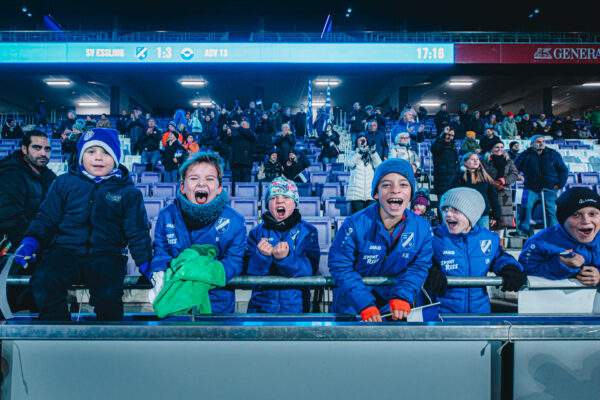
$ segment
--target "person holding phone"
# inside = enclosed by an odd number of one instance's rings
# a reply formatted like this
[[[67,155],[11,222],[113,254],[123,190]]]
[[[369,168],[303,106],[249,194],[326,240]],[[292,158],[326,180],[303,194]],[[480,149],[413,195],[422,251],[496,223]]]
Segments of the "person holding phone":
[[[382,161],[375,148],[369,147],[366,136],[361,135],[357,137],[355,151],[349,156],[348,166],[351,170],[349,184],[346,193],[346,200],[350,201],[352,214],[361,210],[375,202],[371,195],[370,190],[375,170]]]
[[[588,188],[578,187],[566,190],[557,200],[557,217],[559,224],[545,229],[539,232],[527,241],[521,254],[519,260],[527,274],[555,280],[574,278],[583,284],[589,286],[597,286],[600,282],[600,239],[597,234],[600,229],[600,196],[594,191]]]

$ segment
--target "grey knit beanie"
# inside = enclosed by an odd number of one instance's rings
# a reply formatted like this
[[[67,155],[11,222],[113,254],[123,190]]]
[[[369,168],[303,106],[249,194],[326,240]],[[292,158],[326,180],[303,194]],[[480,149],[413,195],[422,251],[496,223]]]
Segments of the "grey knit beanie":
[[[475,189],[463,187],[455,188],[448,191],[442,196],[440,203],[440,210],[447,206],[453,207],[455,209],[464,214],[469,221],[471,226],[474,227],[482,215],[485,209],[485,201],[482,195]]]

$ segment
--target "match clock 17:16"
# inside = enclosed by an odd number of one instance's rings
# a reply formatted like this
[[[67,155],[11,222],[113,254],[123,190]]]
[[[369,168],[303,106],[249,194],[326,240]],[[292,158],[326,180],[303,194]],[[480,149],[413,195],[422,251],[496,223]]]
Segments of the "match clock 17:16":
[[[440,47],[439,48],[433,47],[432,48],[428,47],[417,47],[417,55],[418,59],[427,60],[439,60],[444,59],[445,55],[444,48]]]
[[[167,59],[168,58],[172,58],[172,48],[170,47],[157,47],[157,57],[159,58],[163,58]]]

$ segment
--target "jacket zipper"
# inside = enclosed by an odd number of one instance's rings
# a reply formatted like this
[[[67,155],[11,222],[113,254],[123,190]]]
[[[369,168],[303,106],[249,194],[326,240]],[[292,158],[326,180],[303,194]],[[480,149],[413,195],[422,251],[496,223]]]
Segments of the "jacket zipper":
[[[92,195],[88,203],[88,216],[87,220],[88,226],[88,233],[86,241],[86,255],[89,255],[90,247],[90,242],[93,228],[92,227],[92,213],[94,202],[95,197],[98,190],[99,185],[95,184],[94,187],[94,191],[93,189]]]
[[[469,251],[468,246],[468,241],[466,236],[463,238],[465,245],[467,257],[466,256],[467,264],[467,275],[465,276],[471,276],[470,263]],[[467,304],[466,310],[467,314],[471,312],[470,305],[470,288],[466,288],[467,294],[465,299]]]

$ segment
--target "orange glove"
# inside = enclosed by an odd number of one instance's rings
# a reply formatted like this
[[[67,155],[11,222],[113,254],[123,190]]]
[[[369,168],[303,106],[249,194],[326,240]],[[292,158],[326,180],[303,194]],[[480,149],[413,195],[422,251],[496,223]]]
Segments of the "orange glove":
[[[392,311],[396,310],[405,311],[409,313],[411,312],[411,308],[409,303],[406,301],[398,299],[391,299],[389,303],[390,307],[391,312]]]
[[[373,306],[372,306],[365,309],[360,313],[363,321],[365,321],[374,316],[380,315],[380,313],[377,307]]]

